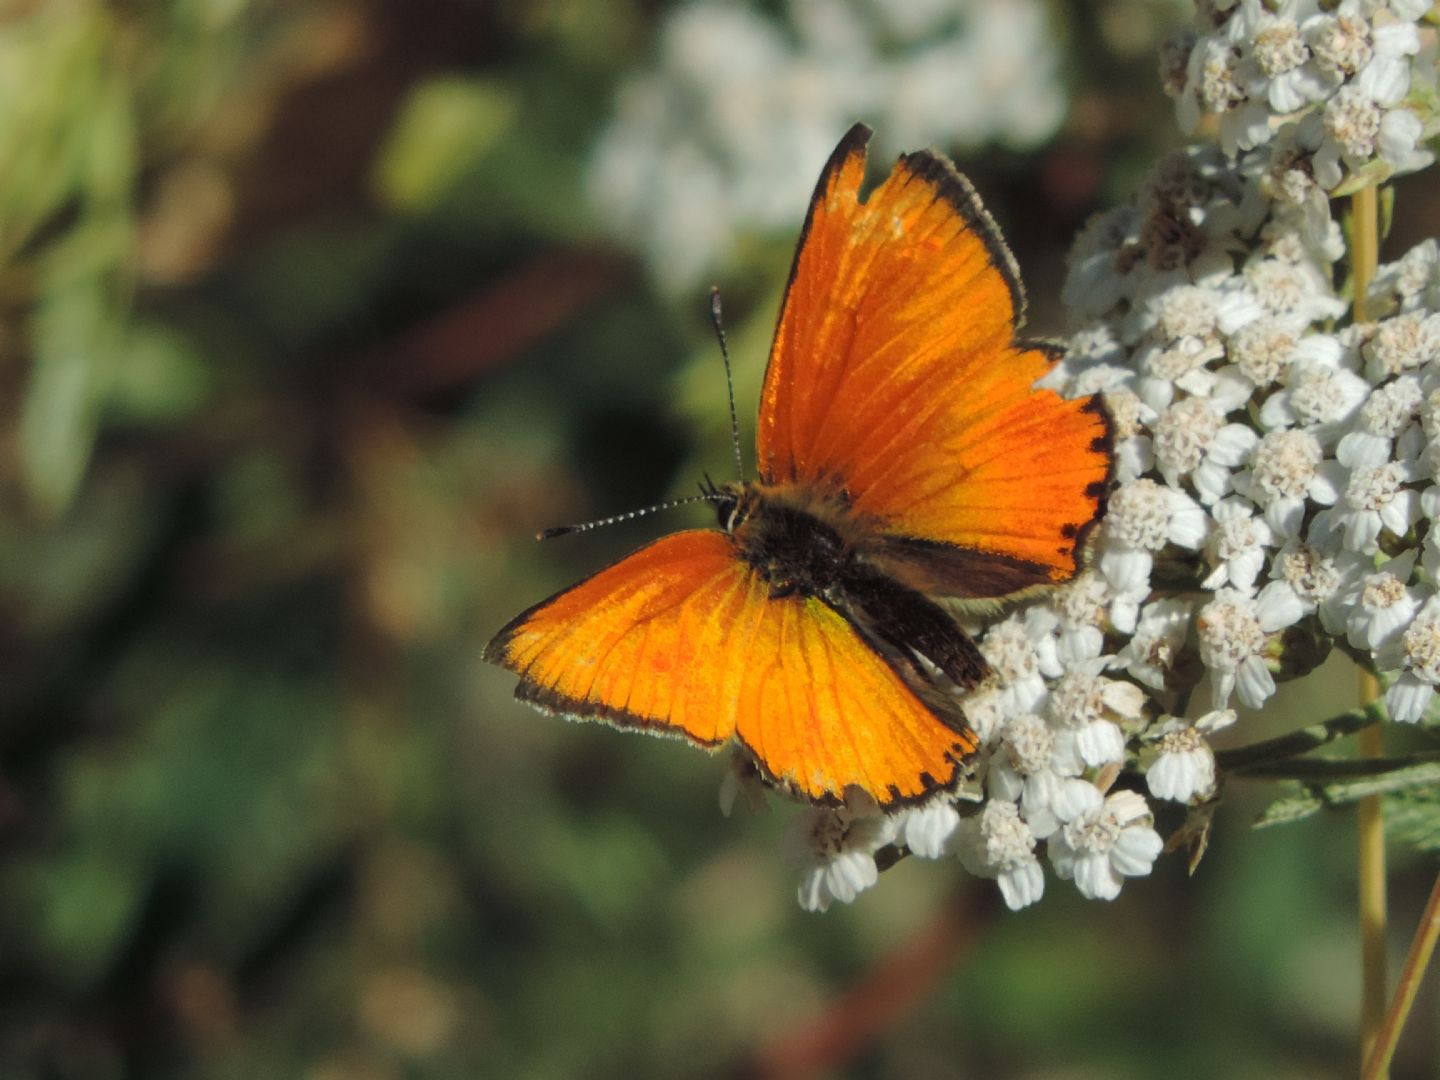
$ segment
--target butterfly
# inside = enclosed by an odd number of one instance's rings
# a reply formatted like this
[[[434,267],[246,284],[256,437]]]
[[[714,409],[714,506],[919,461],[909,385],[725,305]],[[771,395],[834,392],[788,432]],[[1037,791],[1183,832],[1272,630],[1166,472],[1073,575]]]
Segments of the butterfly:
[[[980,650],[936,597],[952,598],[961,610],[983,610],[1073,578],[1083,565],[1086,538],[1102,516],[1112,468],[1112,428],[1099,398],[1066,399],[1034,385],[1059,359],[1055,348],[1016,340],[1024,305],[1015,262],[972,188],[945,158],[926,151],[902,155],[885,181],[861,200],[870,129],[858,123],[841,140],[822,171],[799,239],[764,378],[757,430],[757,479],[702,489],[717,511],[719,528],[681,531],[656,541],[518,615],[487,645],[483,657],[520,675],[516,696],[544,712],[683,738],[706,749],[738,744],[768,782],[811,804],[838,805],[857,787],[886,810],[913,804],[957,783],[979,747],[954,693],[982,682],[990,670]]]

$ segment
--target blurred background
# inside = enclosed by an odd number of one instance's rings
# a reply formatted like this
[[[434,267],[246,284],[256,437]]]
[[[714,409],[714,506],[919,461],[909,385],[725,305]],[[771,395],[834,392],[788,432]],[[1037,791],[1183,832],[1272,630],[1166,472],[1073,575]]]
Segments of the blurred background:
[[[1178,135],[1156,75],[1156,45],[1191,12],[1177,0],[706,0],[0,0],[0,1077],[620,1077],[829,1075],[863,1077],[1340,1077],[1354,1074],[1358,971],[1351,816],[1323,815],[1287,830],[1248,831],[1267,792],[1233,788],[1197,877],[1171,857],[1112,904],[1086,902],[1056,882],[1038,908],[1011,915],[955,865],[901,863],[852,907],[804,916],[777,842],[789,810],[725,820],[716,804],[723,763],[677,745],[539,716],[511,702],[514,677],[479,664],[480,647],[512,614],[658,534],[707,517],[690,510],[539,545],[537,528],[636,508],[730,475],[725,383],[705,311],[708,285],[723,286],[747,454],[759,377],[792,247],[820,164],[854,118],[876,126],[875,159],[929,144],[951,151],[1001,223],[1025,272],[1035,334],[1065,330],[1057,299],[1068,241],[1089,213],[1122,199]],[[1344,665],[1282,694],[1245,732],[1257,737],[1327,715],[1354,690]],[[1433,978],[1402,1045],[1396,1076],[1434,1076],[1440,1029]],[[1397,852],[1391,880],[1395,949],[1407,942],[1433,867]],[[1391,256],[1440,225],[1433,182],[1402,185]]]

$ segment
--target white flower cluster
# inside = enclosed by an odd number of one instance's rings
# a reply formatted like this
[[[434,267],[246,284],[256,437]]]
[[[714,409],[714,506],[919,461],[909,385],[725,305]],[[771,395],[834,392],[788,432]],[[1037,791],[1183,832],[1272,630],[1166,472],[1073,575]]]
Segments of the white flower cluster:
[[[886,817],[858,798],[839,811],[807,810],[796,824],[814,836],[821,820],[844,821],[846,839],[830,849],[809,845],[800,901],[810,909],[849,899],[876,879],[875,852],[902,848],[919,857],[955,856],[974,873],[996,879],[1008,906],[1021,908],[1043,895],[1043,863],[1089,898],[1114,898],[1125,878],[1147,874],[1163,847],[1146,793],[1116,782],[1122,772],[1141,775],[1150,800],[1182,802],[1203,816],[1218,792],[1211,733],[1236,721],[1232,704],[1260,708],[1275,692],[1276,678],[1307,672],[1336,642],[1381,671],[1392,721],[1420,722],[1440,685],[1440,470],[1440,245],[1429,239],[1377,272],[1359,320],[1338,288],[1345,249],[1326,191],[1323,145],[1305,145],[1302,120],[1282,154],[1244,114],[1246,104],[1261,100],[1270,114],[1309,111],[1328,132],[1333,102],[1410,82],[1414,41],[1423,4],[1208,3],[1207,36],[1193,41],[1179,86],[1221,117],[1237,159],[1215,145],[1196,146],[1160,161],[1133,202],[1093,219],[1073,247],[1064,299],[1075,326],[1064,361],[1044,383],[1069,397],[1102,393],[1115,426],[1116,482],[1086,570],[1068,585],[986,627],[979,642],[995,674],[962,702],[982,743],[975,790]],[[1184,718],[1190,692],[1208,675],[1210,696],[1197,720]],[[1287,35],[1292,65],[1263,52]],[[1219,71],[1232,81],[1229,98],[1219,94]],[[1388,90],[1372,100],[1401,108]]]
[[[1185,132],[1195,132],[1203,115],[1217,116],[1220,145],[1228,155],[1274,142],[1276,156],[1290,163],[1303,158],[1307,174],[1326,191],[1336,191],[1348,175],[1366,183],[1426,166],[1434,156],[1419,147],[1433,121],[1434,34],[1420,28],[1432,7],[1428,0],[1197,0],[1197,19],[1166,43],[1161,59],[1163,84],[1176,102],[1179,121]]]
[[[614,237],[641,250],[657,283],[676,292],[696,285],[729,255],[737,238],[757,230],[793,235],[796,207],[805,205],[818,165],[826,159],[839,133],[860,117],[877,127],[881,155],[927,145],[976,147],[995,140],[1022,148],[1042,142],[1056,130],[1065,112],[1056,51],[1041,0],[785,0],[774,18],[743,0],[702,0],[676,6],[662,29],[656,67],[625,82],[617,98],[616,114],[596,146],[588,177],[593,200]]]
[[[1319,630],[1402,675],[1388,697],[1395,720],[1418,721],[1436,682],[1425,657],[1427,624],[1414,621],[1435,592],[1440,540],[1427,526],[1440,494],[1440,324],[1434,240],[1380,270],[1368,304],[1373,321],[1355,323],[1335,289],[1338,227],[1313,213],[1329,203],[1289,202],[1258,151],[1228,170],[1201,148],[1159,166],[1137,203],[1093,221],[1077,245],[1066,295],[1072,309],[1087,316],[1053,382],[1068,394],[1102,392],[1116,421],[1118,480],[1101,533],[1095,570],[1111,589],[1110,630],[1130,637],[1119,655],[1131,677],[1157,691],[1170,685],[1169,670],[1188,639],[1212,676],[1213,708],[1223,708],[1233,694],[1245,706],[1258,707],[1273,693],[1278,633],[1313,616]],[[1194,563],[1197,552],[1202,563],[1183,603],[1154,574],[1157,557],[1182,570]]]

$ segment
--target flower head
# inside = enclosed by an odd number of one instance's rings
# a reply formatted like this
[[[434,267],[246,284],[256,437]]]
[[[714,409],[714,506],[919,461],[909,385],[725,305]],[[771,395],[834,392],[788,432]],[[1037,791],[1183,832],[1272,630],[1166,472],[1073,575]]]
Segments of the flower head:
[[[1104,798],[1092,787],[1093,797],[1086,799],[1084,808],[1068,820],[1049,842],[1049,856],[1059,878],[1074,881],[1081,894],[1088,898],[1113,899],[1120,893],[1124,878],[1148,875],[1164,844],[1153,827],[1151,812],[1143,797],[1132,791],[1117,791]]]
[[[1011,910],[1018,910],[1040,900],[1044,891],[1044,875],[1035,852],[1036,837],[1013,802],[992,799],[979,814],[962,822],[957,835],[957,851],[964,866],[978,876],[994,878],[999,885],[1004,901]]]
[[[1205,736],[1236,722],[1235,711],[1226,709],[1213,711],[1192,722],[1172,717],[1151,731],[1156,753],[1146,772],[1146,781],[1151,794],[1158,798],[1187,802],[1208,797],[1214,792],[1216,776],[1215,756]]]
[[[843,806],[837,808],[813,807],[796,814],[788,823],[786,845],[791,857],[802,870],[798,896],[800,904],[807,911],[825,911],[835,899],[848,904],[879,880],[874,853],[894,838],[896,831],[895,819],[882,813],[872,799],[857,789],[850,789]]]
[[[1423,717],[1440,683],[1440,595],[1431,594],[1391,646],[1384,650],[1382,664],[1387,668],[1399,670],[1400,674],[1386,692],[1385,700],[1392,720],[1401,723],[1416,723]]]
[[[894,149],[931,145],[1035,145],[1051,135],[1065,114],[1053,33],[1039,0],[965,4],[962,19],[933,4],[826,4],[789,0],[760,9],[724,0],[702,0],[675,6],[662,26],[656,63],[624,80],[590,162],[589,194],[618,241],[639,247],[655,280],[669,290],[691,289],[733,255],[738,236],[788,230],[835,138],[856,116],[865,115]]]
[[[1087,543],[1074,580],[1023,594],[987,620],[983,604],[963,608],[991,674],[958,700],[981,745],[965,789],[886,816],[862,805],[807,811],[798,830],[805,872],[801,901],[812,908],[851,898],[876,880],[875,851],[888,843],[927,859],[955,856],[974,873],[995,879],[1011,909],[1040,900],[1045,886],[1042,858],[1086,897],[1113,899],[1125,878],[1146,875],[1163,847],[1144,795],[1188,805],[1192,821],[1214,810],[1222,780],[1210,737],[1237,719],[1231,703],[1256,709],[1338,639],[1381,671],[1392,718],[1410,724],[1429,713],[1440,684],[1440,303],[1440,245],[1428,240],[1376,272],[1360,316],[1341,287],[1351,272],[1332,197],[1430,163],[1422,144],[1438,130],[1430,5],[1420,0],[1208,0],[1162,51],[1162,78],[1188,131],[1210,113],[1219,136],[1159,160],[1130,202],[1094,216],[1072,246],[1062,297],[1071,321],[1065,356],[1038,385],[1069,399],[1099,395],[1110,418],[1115,460],[1105,516]],[[804,16],[794,41],[859,55],[846,26]],[[1211,710],[1197,719],[1165,714],[1207,677]],[[923,4],[895,22],[898,35],[939,32]],[[944,107],[911,82],[915,116],[942,115]]]

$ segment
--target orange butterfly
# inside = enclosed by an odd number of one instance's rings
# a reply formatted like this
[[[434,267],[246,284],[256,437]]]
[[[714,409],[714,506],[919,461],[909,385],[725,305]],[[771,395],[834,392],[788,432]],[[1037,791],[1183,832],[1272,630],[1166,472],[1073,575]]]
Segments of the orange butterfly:
[[[841,140],[820,177],[797,249],[765,376],[758,426],[758,481],[706,488],[722,529],[684,531],[659,540],[516,617],[488,644],[484,657],[520,675],[516,696],[543,711],[677,736],[711,749],[738,741],[768,780],[813,803],[837,804],[853,784],[890,809],[953,785],[979,742],[944,686],[972,687],[989,672],[978,647],[929,593],[981,606],[1072,578],[1080,567],[1085,537],[1102,513],[1112,461],[1110,424],[1098,399],[1067,400],[1033,386],[1057,361],[1052,348],[1015,341],[1023,302],[1014,261],[968,182],[944,159],[926,151],[904,156],[864,202],[859,197],[870,130],[859,123]]]

